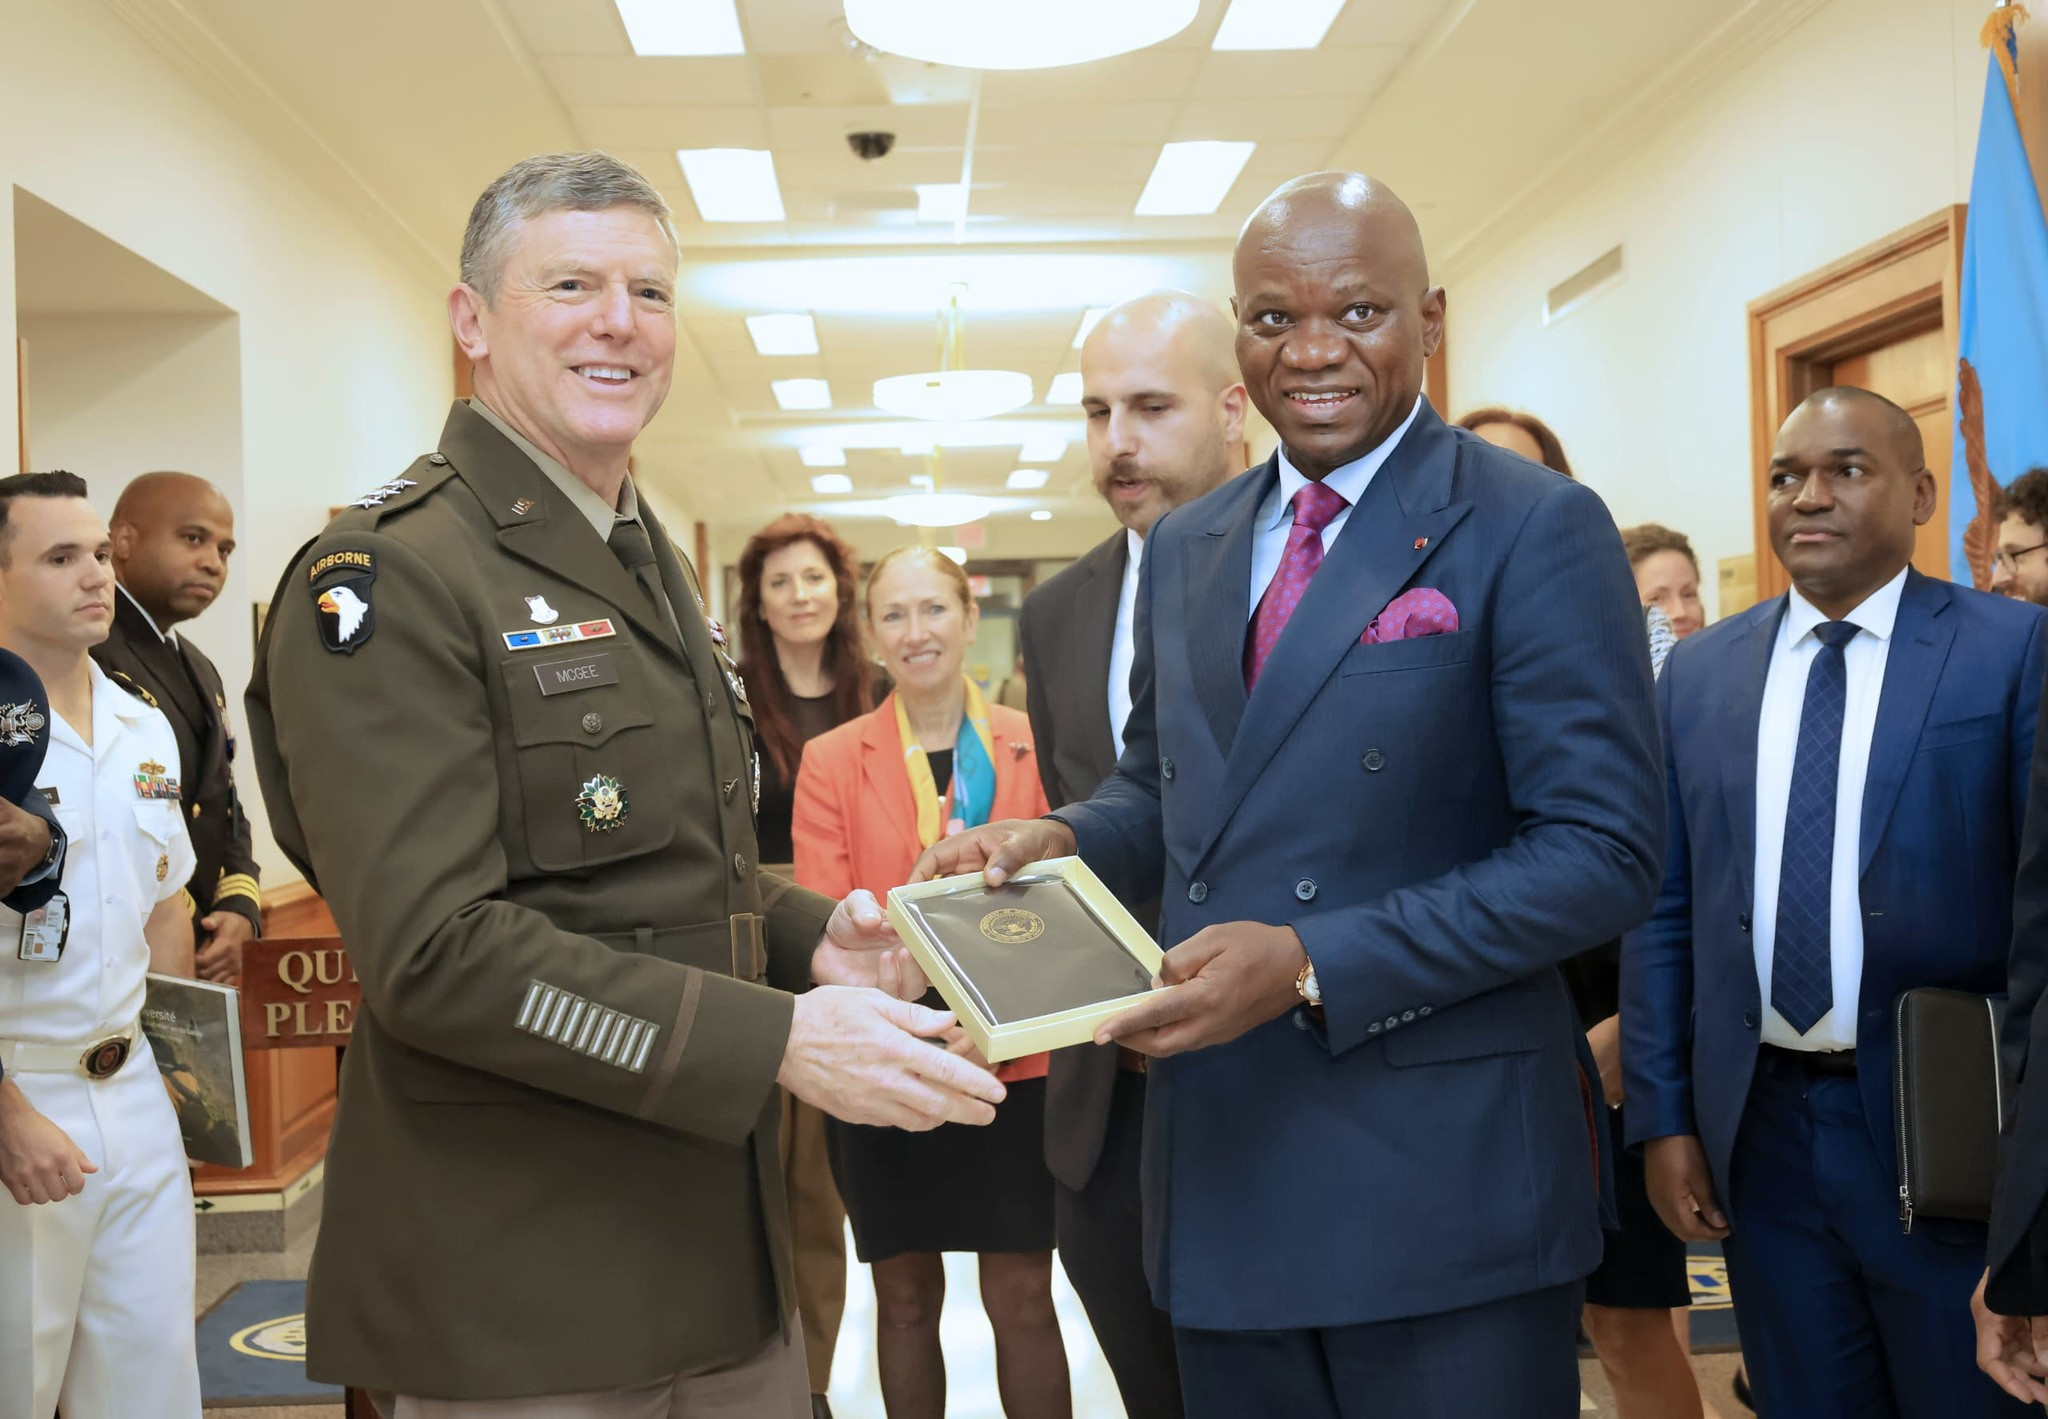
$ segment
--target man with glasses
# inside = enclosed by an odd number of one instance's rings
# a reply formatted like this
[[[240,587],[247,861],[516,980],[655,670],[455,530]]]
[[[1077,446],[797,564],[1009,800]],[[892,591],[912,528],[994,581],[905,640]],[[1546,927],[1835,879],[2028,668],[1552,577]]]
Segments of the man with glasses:
[[[2034,468],[2016,478],[2001,492],[1996,509],[1999,518],[1996,549],[1990,586],[1991,591],[2040,606],[2048,606],[2048,468]]]

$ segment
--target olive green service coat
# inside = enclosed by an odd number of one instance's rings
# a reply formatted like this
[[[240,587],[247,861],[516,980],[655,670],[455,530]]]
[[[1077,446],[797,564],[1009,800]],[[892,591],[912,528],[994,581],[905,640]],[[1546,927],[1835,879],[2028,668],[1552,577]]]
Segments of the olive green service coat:
[[[362,983],[363,1005],[344,1065],[308,1298],[309,1374],[322,1380],[424,1397],[483,1399],[627,1386],[752,1353],[792,1320],[786,1215],[776,1151],[777,1076],[793,1007],[832,904],[756,869],[751,720],[708,624],[692,573],[643,504],[673,623],[535,462],[465,403],[455,405],[436,452],[338,518],[296,558],[274,596],[248,697],[251,736],[278,843],[329,902]]]

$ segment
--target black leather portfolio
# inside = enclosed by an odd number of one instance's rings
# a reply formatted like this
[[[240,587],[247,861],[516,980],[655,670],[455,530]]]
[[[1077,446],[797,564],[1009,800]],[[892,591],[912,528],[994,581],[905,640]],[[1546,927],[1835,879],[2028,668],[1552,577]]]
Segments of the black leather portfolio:
[[[1900,1179],[1899,1195],[1901,1227],[1909,1233],[1917,1216],[1986,1222],[1990,1216],[2006,1087],[2000,1071],[1998,1041],[2005,999],[1939,988],[1918,988],[1902,993],[1895,1006],[1896,1051],[1894,1087]]]

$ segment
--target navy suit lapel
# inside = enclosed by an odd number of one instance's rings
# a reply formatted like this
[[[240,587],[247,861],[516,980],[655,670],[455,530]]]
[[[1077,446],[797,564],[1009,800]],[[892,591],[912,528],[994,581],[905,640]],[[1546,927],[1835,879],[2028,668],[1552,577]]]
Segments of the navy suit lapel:
[[[1246,706],[1242,666],[1244,632],[1249,620],[1249,598],[1254,521],[1264,500],[1278,480],[1277,454],[1218,494],[1210,520],[1189,539],[1186,550],[1186,624],[1200,630],[1189,638],[1188,655],[1191,675],[1200,705],[1211,727],[1220,754],[1228,757]]]
[[[1735,866],[1742,879],[1744,911],[1754,896],[1756,786],[1761,710],[1772,654],[1789,598],[1782,596],[1758,610],[1742,638],[1730,649],[1735,663],[1718,739],[1724,746],[1721,762]]]
[[[1909,570],[1888,652],[1866,777],[1860,831],[1859,876],[1868,869],[1895,805],[1954,639],[1954,626],[1944,615],[1951,598],[1945,585]]]
[[[1206,852],[1331,673],[1379,613],[1440,549],[1448,532],[1470,512],[1470,502],[1450,502],[1456,459],[1456,438],[1426,407],[1353,509],[1286,626],[1245,706],[1242,731],[1229,743],[1223,788],[1202,852]],[[1234,584],[1241,621],[1249,600],[1249,545],[1244,571]],[[1233,672],[1242,685],[1240,635]]]

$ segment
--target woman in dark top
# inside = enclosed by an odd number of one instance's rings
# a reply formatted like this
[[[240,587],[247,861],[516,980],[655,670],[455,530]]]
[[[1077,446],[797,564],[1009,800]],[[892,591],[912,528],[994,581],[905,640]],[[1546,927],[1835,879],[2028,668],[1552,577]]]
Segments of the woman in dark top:
[[[790,514],[777,518],[750,538],[739,559],[739,667],[754,712],[761,778],[757,815],[759,858],[787,875],[792,871],[791,820],[793,789],[804,745],[811,739],[874,708],[874,675],[864,657],[855,599],[859,573],[853,551],[825,521],[807,515]],[[799,1309],[804,1330],[814,1413],[829,1415],[825,1395],[843,1309],[846,1283],[845,1212],[831,1176],[823,1115],[813,1107],[785,1098],[780,1143],[790,1214]]]
[[[1603,1262],[1587,1280],[1583,1324],[1613,1389],[1619,1419],[1715,1419],[1715,1412],[1703,1399],[1686,1354],[1686,1316],[1691,1300],[1685,1244],[1667,1231],[1649,1203],[1641,1156],[1619,1147],[1623,1131],[1617,1116],[1611,1118],[1607,1144],[1613,1152],[1619,1229],[1607,1232]],[[1612,1111],[1622,1108],[1618,1018],[1619,942],[1612,942],[1565,961],[1561,966],[1601,1073],[1600,1086]],[[1574,476],[1557,435],[1532,414],[1490,406],[1467,413],[1458,426],[1569,478]],[[1656,627],[1648,627],[1654,648],[1659,638]]]

